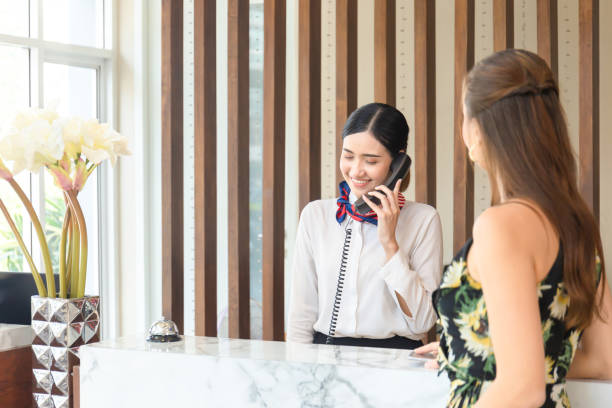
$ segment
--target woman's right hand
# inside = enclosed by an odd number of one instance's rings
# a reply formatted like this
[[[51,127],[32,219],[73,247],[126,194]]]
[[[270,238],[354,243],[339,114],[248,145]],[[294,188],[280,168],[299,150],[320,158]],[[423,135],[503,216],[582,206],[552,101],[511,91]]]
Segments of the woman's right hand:
[[[431,356],[433,359],[425,363],[424,367],[428,369],[438,370],[439,366],[437,360],[439,342],[432,342],[428,344],[420,347],[413,350],[415,354],[425,356]]]

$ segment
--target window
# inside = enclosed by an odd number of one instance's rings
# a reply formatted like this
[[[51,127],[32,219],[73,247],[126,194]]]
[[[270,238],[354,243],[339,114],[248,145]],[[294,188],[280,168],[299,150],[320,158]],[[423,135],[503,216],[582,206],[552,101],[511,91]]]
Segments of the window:
[[[110,89],[112,60],[111,43],[111,0],[0,0],[0,89],[4,90],[0,102],[0,122],[4,126],[17,110],[27,107],[55,107],[60,115],[97,118],[102,122],[109,121]],[[65,207],[61,192],[54,186],[51,176],[45,173],[31,176],[25,172],[17,177],[18,182],[30,197],[45,229],[54,265],[57,272],[58,247]],[[87,293],[99,293],[98,275],[99,269],[98,256],[99,246],[98,209],[100,181],[97,171],[88,180],[85,188],[79,195],[87,223],[89,245]],[[27,214],[7,183],[1,182],[0,195],[11,213],[37,263],[42,264],[37,242],[33,235]],[[0,216],[0,271],[30,271],[20,251],[4,218]]]

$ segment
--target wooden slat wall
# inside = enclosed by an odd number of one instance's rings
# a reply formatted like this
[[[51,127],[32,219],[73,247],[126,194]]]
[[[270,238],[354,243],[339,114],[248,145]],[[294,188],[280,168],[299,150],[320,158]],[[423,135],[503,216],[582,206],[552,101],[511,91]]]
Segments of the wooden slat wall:
[[[285,171],[285,99],[286,17],[285,0],[265,0],[264,5],[264,74],[263,91],[264,95],[263,142],[263,201],[262,205],[263,237],[262,263],[263,267],[263,340],[284,340],[284,243]]]
[[[336,158],[340,157],[342,150],[342,130],[346,120],[352,111],[356,110],[357,104],[357,0],[337,0],[336,5]],[[336,174],[336,179],[338,183],[343,180],[340,170],[337,167]]]
[[[498,51],[513,47],[514,41],[514,0],[494,0],[493,7],[493,17],[494,25],[493,23],[494,39],[494,51]]]
[[[162,312],[165,318],[173,320],[177,325],[179,331],[183,333],[183,312],[184,308],[183,293],[183,265],[184,261],[183,244],[183,79],[183,0],[162,0],[162,49],[161,60],[162,102],[161,106],[162,154],[162,262]]]
[[[472,164],[468,162],[467,150],[464,144],[461,133],[463,116],[462,111],[462,84],[465,76],[474,63],[474,0],[455,0],[455,43],[454,96],[454,186],[453,199],[454,204],[453,213],[454,224],[453,233],[453,244],[454,252],[457,252],[471,235],[474,215],[474,177]]]
[[[300,0],[299,5],[299,75],[298,79],[299,95],[299,210],[300,212],[307,203],[321,197],[321,0]]]
[[[244,186],[248,185],[249,175],[249,13],[249,0],[229,0],[228,9],[228,176],[228,293],[229,312],[228,321],[230,338],[250,338],[250,309],[249,300],[250,296],[249,279],[249,199]]]
[[[579,0],[579,118],[579,146],[580,180],[581,193],[597,219],[599,219],[600,195],[600,188],[599,127],[599,0]]]
[[[195,335],[217,336],[217,207],[216,140],[217,136],[216,117],[216,0],[195,0],[194,5],[194,137],[195,151],[194,172],[195,196]]]
[[[267,0],[264,4],[264,204],[264,339],[282,340],[283,335],[284,233],[285,1]],[[214,336],[216,332],[216,138],[215,0],[196,0],[194,5],[195,19],[195,133],[196,243],[196,333]],[[249,338],[249,209],[241,188],[249,177],[249,123],[249,61],[249,0],[228,0],[228,98],[229,272],[229,337]],[[162,0],[162,188],[163,280],[162,306],[164,315],[175,321],[183,331],[183,196],[182,155],[183,109],[182,0]],[[321,180],[321,115],[321,1],[299,0],[300,174],[300,207],[320,196]],[[418,201],[435,204],[435,2],[415,0],[415,72],[416,196]],[[599,215],[599,0],[580,0],[580,155],[582,192],[595,214]],[[454,226],[453,246],[456,252],[471,234],[474,212],[474,176],[461,135],[463,78],[474,63],[474,0],[455,0],[454,176],[453,210]],[[341,130],[348,115],[356,108],[357,74],[357,0],[338,0],[336,4],[336,93],[337,155],[341,153]],[[376,0],[375,9],[377,67],[375,85],[376,99],[389,103],[395,103],[394,41],[395,0]],[[557,74],[557,0],[538,0],[538,51]],[[513,46],[513,0],[494,0],[494,41],[496,50]]]
[[[395,0],[375,0],[374,9],[374,95],[375,101],[388,104],[394,106],[396,102],[396,24],[396,4]]]
[[[435,3],[427,0],[416,0],[414,5],[415,35],[415,126],[414,134],[415,140],[415,157],[413,171],[415,182],[415,195],[416,201],[436,206],[436,89],[435,40]]]
[[[556,78],[558,78],[558,45],[557,0],[537,0],[537,27],[538,49],[538,54],[548,63]]]

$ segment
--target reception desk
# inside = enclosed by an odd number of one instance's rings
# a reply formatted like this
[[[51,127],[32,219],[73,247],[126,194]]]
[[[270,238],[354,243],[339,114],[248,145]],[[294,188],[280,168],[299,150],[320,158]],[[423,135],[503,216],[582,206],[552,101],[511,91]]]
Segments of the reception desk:
[[[32,398],[31,394],[32,390],[31,386],[32,382],[32,355],[31,346],[33,334],[30,326],[0,323],[0,407],[22,407],[31,406]]]
[[[102,342],[80,348],[80,364],[81,408],[116,407],[402,407],[444,407],[449,386],[448,379],[422,367],[423,362],[411,358],[410,351],[321,345],[307,345],[268,341],[224,339],[186,336],[181,342],[166,344],[147,343],[143,335]],[[568,392],[574,408],[609,407],[612,400],[612,384],[592,381],[569,381]]]

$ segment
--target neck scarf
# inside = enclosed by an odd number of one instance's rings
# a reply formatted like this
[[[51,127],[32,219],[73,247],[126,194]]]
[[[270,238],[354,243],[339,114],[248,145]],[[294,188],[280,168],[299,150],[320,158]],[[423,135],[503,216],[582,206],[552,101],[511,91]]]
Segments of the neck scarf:
[[[365,214],[360,214],[355,208],[354,204],[351,203],[349,199],[350,191],[350,187],[346,181],[342,181],[339,185],[339,190],[340,196],[337,200],[337,204],[338,208],[336,214],[336,219],[339,224],[342,223],[348,214],[351,218],[359,222],[366,222],[377,226],[378,221],[376,213],[372,210],[371,210]],[[401,192],[399,195],[399,204],[400,210],[405,205],[405,199]]]

